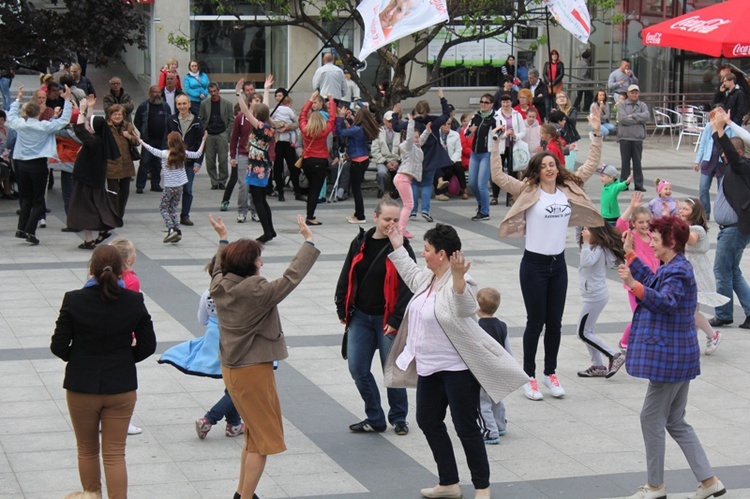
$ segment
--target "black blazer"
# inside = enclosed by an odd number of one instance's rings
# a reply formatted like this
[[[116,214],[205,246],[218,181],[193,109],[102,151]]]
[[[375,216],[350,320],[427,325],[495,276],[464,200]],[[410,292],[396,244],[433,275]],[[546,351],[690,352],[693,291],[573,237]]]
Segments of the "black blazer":
[[[103,301],[98,285],[65,293],[51,344],[51,351],[67,363],[63,387],[74,392],[97,394],[117,394],[137,390],[137,376],[135,363],[143,360],[155,352],[156,340],[152,322],[141,293],[123,289],[115,300]],[[137,345],[132,347],[132,333],[136,335]]]
[[[738,216],[738,229],[744,234],[750,233],[750,159],[740,156],[725,133],[720,139],[715,131],[712,138],[717,141],[726,156],[729,168],[725,168],[723,186],[724,194],[728,202]]]

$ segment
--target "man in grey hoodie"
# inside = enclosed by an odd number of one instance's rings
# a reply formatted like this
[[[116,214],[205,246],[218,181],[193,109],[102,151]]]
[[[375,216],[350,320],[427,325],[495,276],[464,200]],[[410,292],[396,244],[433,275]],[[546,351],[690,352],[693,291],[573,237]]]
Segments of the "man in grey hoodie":
[[[647,105],[639,99],[639,85],[631,84],[627,90],[628,98],[618,106],[617,118],[618,122],[618,141],[620,146],[621,164],[621,170],[620,179],[624,181],[630,176],[632,163],[635,190],[645,192],[641,162],[643,146],[643,141],[646,136],[646,123],[649,118],[649,111]]]

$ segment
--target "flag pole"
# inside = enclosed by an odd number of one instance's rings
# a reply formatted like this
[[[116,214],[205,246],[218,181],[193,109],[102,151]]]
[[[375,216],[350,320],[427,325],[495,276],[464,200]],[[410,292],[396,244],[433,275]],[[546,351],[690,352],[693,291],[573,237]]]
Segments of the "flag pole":
[[[551,84],[551,50],[550,25],[549,20],[550,14],[549,7],[545,5],[545,17],[547,40],[547,44],[548,48],[547,52],[548,58],[547,64],[549,69],[550,74],[548,78],[549,78]],[[543,66],[543,72],[544,70],[544,64]]]

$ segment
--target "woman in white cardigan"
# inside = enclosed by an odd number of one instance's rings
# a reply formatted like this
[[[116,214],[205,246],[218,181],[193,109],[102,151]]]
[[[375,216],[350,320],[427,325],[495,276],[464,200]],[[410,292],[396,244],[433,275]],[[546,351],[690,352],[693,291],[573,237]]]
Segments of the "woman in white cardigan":
[[[495,112],[496,127],[493,131],[493,138],[497,143],[498,151],[501,155],[504,168],[508,174],[517,178],[517,174],[513,172],[513,163],[512,158],[513,152],[513,148],[516,142],[523,139],[526,133],[526,126],[525,121],[522,115],[512,107],[512,101],[511,96],[504,93],[501,97],[501,107]],[[492,185],[492,199],[491,204],[496,205],[500,190],[499,186],[493,182]],[[506,206],[509,206],[510,196],[508,195],[506,201]]]
[[[450,406],[452,419],[466,456],[477,498],[489,497],[490,471],[484,440],[476,421],[480,387],[484,388],[493,400],[498,401],[526,382],[526,376],[513,358],[478,325],[476,315],[478,307],[476,300],[477,284],[467,273],[470,266],[461,251],[461,241],[453,227],[439,224],[427,231],[422,255],[428,268],[420,269],[403,247],[403,236],[394,223],[390,228],[389,237],[394,250],[389,256],[407,286],[414,292],[385,366],[385,382],[390,387],[417,387],[417,423],[427,439],[438,468],[439,485],[421,490],[422,496],[429,498],[462,498],[455,455],[445,424],[446,409]]]

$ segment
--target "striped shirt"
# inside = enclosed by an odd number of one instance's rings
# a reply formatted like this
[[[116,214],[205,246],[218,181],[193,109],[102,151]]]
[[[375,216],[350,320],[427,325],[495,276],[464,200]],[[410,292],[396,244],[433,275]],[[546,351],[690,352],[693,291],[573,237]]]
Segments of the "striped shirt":
[[[153,147],[145,143],[142,143],[143,147],[147,149],[151,154],[162,159],[162,165],[161,174],[164,181],[164,187],[179,187],[188,183],[188,180],[184,165],[179,168],[172,168],[168,167],[168,160],[169,150],[161,150]],[[196,159],[200,157],[203,151],[185,151],[186,158],[192,159]]]

